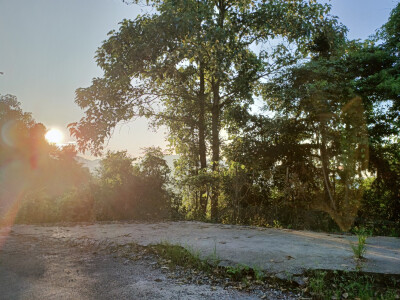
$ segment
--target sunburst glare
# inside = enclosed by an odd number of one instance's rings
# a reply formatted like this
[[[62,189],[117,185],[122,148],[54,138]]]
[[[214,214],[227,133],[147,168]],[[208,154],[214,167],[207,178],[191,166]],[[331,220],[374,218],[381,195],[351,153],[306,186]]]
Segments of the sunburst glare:
[[[54,144],[59,144],[61,143],[63,139],[63,135],[61,131],[57,129],[51,129],[46,133],[45,138],[49,143]]]

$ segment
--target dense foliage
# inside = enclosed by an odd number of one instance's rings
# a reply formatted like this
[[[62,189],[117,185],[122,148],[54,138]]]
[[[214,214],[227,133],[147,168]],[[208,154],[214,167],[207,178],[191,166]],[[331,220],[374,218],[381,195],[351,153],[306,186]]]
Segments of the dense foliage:
[[[163,154],[159,148],[148,148],[140,163],[133,165],[134,160],[127,155],[126,151],[118,152],[108,152],[105,158],[100,162],[100,166],[96,180],[91,187],[95,201],[95,220],[141,219],[161,219],[169,216],[169,195],[166,185],[168,181],[169,168],[163,158]]]

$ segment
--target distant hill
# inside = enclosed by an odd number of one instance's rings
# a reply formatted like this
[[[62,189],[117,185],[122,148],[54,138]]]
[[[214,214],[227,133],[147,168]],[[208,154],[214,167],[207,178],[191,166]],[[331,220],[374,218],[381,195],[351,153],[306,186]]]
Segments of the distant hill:
[[[91,173],[95,173],[96,169],[100,167],[100,163],[101,159],[90,160],[79,156],[76,156],[76,161],[82,164],[83,166],[88,168]]]
[[[101,159],[90,160],[82,157],[81,156],[77,156],[76,159],[76,161],[82,164],[83,166],[88,168],[91,173],[95,173],[96,169],[100,167],[100,163]],[[172,173],[174,169],[174,161],[178,159],[179,157],[179,155],[167,155],[163,157],[166,160],[167,164],[171,170]]]

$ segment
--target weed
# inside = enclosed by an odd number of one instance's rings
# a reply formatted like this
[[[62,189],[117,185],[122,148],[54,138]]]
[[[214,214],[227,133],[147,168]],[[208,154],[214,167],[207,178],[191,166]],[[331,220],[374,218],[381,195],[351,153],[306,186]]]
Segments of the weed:
[[[203,270],[208,268],[207,263],[200,258],[200,254],[190,249],[188,249],[178,245],[173,245],[167,242],[162,242],[161,244],[153,245],[152,248],[157,254],[167,260],[170,266],[180,265],[184,267],[191,268],[199,269]]]
[[[324,295],[325,289],[325,278],[327,274],[326,272],[318,271],[314,274],[314,276],[309,279],[309,287],[312,295],[317,297],[321,297]]]
[[[260,269],[255,267],[253,268],[243,264],[238,264],[238,265],[226,267],[226,273],[232,280],[236,281],[240,281],[246,285],[248,285],[249,280],[255,280],[259,282],[263,281],[265,279],[265,275]]]
[[[216,267],[218,266],[221,260],[217,254],[216,242],[215,241],[214,246],[213,253],[206,258],[206,260],[211,266]]]
[[[280,224],[279,220],[273,220],[273,228],[280,229],[282,229],[283,228],[281,222]]]
[[[361,228],[360,229],[356,228],[356,232],[358,240],[358,243],[356,244],[350,243],[352,249],[354,254],[355,258],[359,259],[364,258],[364,256],[366,252],[366,241],[369,234],[365,229]]]
[[[259,268],[257,267],[253,267],[254,275],[255,280],[261,282],[259,281],[263,281],[265,279],[265,275],[263,271]]]
[[[242,279],[243,275],[243,271],[245,271],[248,267],[244,265],[237,265],[233,266],[230,266],[226,267],[226,271],[228,276],[232,278],[233,280],[238,281]]]
[[[293,281],[293,274],[289,272],[285,271],[284,273],[285,273],[286,280],[290,282],[291,284]]]

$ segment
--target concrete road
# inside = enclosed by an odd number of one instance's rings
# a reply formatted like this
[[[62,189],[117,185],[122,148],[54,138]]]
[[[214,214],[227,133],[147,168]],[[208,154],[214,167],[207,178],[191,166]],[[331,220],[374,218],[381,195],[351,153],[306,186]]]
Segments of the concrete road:
[[[48,237],[53,239],[78,243],[90,243],[113,242],[121,245],[133,242],[144,246],[164,242],[178,244],[199,251],[204,258],[215,253],[225,265],[242,264],[258,268],[279,276],[283,274],[299,274],[308,269],[323,269],[356,270],[356,265],[350,243],[358,239],[354,236],[329,234],[304,231],[215,224],[196,222],[166,222],[152,224],[134,223],[84,224],[73,226],[47,226],[17,225],[10,228],[0,229],[0,234],[6,235],[8,230],[15,234],[33,237]],[[366,261],[362,263],[363,271],[391,274],[400,274],[400,239],[391,237],[369,237],[367,241]]]
[[[7,232],[3,230],[0,239],[2,243],[0,251],[0,299],[4,300],[27,299],[31,300],[66,299],[74,300],[99,299],[162,299],[166,300],[187,299],[216,299],[220,300],[237,299],[243,300],[252,299],[259,299],[259,295],[242,292],[229,288],[206,284],[179,283],[180,278],[172,279],[166,270],[155,267],[154,257],[145,258],[135,261],[128,261],[124,258],[100,252],[87,251],[88,248],[73,247],[64,242],[47,237],[21,235],[13,233],[3,234]],[[268,299],[294,299],[290,294],[286,295],[277,291],[270,290]],[[34,231],[40,232],[40,229]]]

